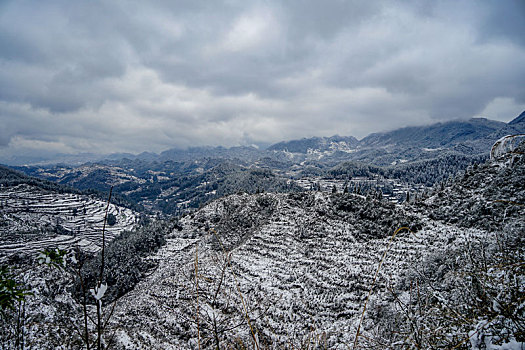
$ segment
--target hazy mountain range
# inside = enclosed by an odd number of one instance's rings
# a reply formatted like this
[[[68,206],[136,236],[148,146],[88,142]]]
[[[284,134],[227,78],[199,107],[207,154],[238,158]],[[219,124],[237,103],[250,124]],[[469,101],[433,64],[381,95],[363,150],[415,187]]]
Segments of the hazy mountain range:
[[[491,144],[502,136],[525,133],[525,111],[508,123],[481,118],[445,122],[426,126],[408,127],[391,131],[371,134],[360,140],[352,136],[315,137],[280,142],[263,149],[252,146],[241,146],[228,148],[220,147],[196,147],[185,149],[170,149],[160,153],[144,152],[136,155],[128,153],[117,153],[109,155],[103,155],[88,153],[76,154],[55,154],[44,157],[25,155],[14,156],[0,161],[7,165],[39,165],[63,163],[64,164],[77,165],[88,162],[113,161],[124,159],[151,161],[182,161],[203,158],[241,159],[251,161],[267,156],[286,159],[301,160],[327,158],[331,160],[357,160],[378,165],[386,165],[404,158],[411,160],[422,158],[432,158],[432,153],[437,150],[470,155],[486,153]]]
[[[320,186],[339,189],[359,187],[363,191],[380,190],[384,195],[402,200],[407,192],[421,192],[423,187],[429,187],[452,176],[471,165],[485,160],[494,142],[504,135],[525,133],[524,113],[509,123],[505,123],[478,118],[418,127],[408,127],[389,132],[372,134],[361,140],[351,137],[315,137],[277,143],[264,150],[253,147],[197,147],[184,150],[173,149],[157,154],[150,153],[118,155],[95,162],[90,162],[79,165],[57,164],[25,166],[16,168],[26,174],[82,190],[94,190],[107,192],[112,185],[116,194],[129,203],[133,203],[149,210],[166,214],[178,213],[186,208],[196,208],[214,199],[241,191],[251,193],[260,191],[273,192],[286,192]]]

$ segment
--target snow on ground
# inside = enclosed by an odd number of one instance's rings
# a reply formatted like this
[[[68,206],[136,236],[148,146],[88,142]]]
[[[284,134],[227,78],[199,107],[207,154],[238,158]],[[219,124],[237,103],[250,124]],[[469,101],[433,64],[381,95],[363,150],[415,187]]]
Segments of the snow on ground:
[[[104,201],[87,196],[68,193],[58,193],[45,191],[37,187],[26,185],[19,185],[15,187],[0,187],[0,255],[9,255],[16,252],[33,252],[41,250],[47,246],[55,246],[64,247],[74,245],[79,245],[89,251],[97,251],[102,239],[102,230],[106,205]],[[124,230],[128,230],[135,226],[138,220],[137,214],[129,209],[110,204],[108,212],[116,217],[116,224],[112,226],[106,224],[106,236],[109,241]]]
[[[182,221],[183,231],[173,231],[166,245],[156,254],[159,264],[157,269],[119,302],[115,315],[126,343],[156,349],[181,346],[185,348],[196,342],[197,333],[194,320],[196,313],[195,261],[198,260],[200,316],[203,324],[211,317],[233,324],[237,321],[242,325],[233,330],[224,331],[224,339],[249,338],[250,331],[243,317],[245,304],[253,324],[260,332],[259,337],[282,345],[291,341],[298,345],[309,337],[322,335],[329,346],[344,348],[352,342],[359,314],[381,257],[388,244],[389,237],[362,241],[358,236],[354,223],[323,217],[310,208],[291,206],[285,195],[263,195],[272,197],[277,203],[276,209],[267,222],[255,227],[239,245],[226,255],[217,246],[217,238],[227,240],[227,233],[214,230],[212,218],[222,211],[215,202],[205,207],[196,215],[185,217]],[[399,273],[415,266],[425,254],[440,248],[461,237],[472,237],[487,234],[482,230],[461,229],[426,219],[423,229],[415,234],[403,232],[396,237],[387,255],[377,283],[377,289],[384,288],[387,283],[395,283]],[[206,303],[207,298],[214,294],[223,268],[226,272],[215,303]],[[236,312],[227,313],[218,306],[229,304]],[[316,201],[329,201],[327,194],[317,193]],[[242,196],[233,196],[229,199],[245,206]],[[230,260],[229,265],[225,265],[227,255]]]

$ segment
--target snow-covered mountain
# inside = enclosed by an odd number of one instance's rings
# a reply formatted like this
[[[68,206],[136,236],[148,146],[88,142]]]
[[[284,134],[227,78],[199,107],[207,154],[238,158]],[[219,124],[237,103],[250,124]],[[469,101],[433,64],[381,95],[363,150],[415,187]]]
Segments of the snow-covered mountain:
[[[290,153],[299,153],[303,154],[316,153],[320,155],[325,154],[332,154],[336,152],[350,152],[355,149],[355,148],[359,142],[356,138],[351,136],[347,137],[343,137],[336,135],[331,137],[322,137],[304,138],[300,140],[284,141],[272,145],[266,150],[275,152],[278,151]]]
[[[348,162],[328,169],[332,177],[303,191],[283,191],[299,181],[270,169],[217,161],[168,163],[186,174],[186,179],[176,183],[177,189],[189,188],[186,194],[191,199],[199,188],[204,193],[215,191],[218,197],[168,225],[156,224],[118,236],[118,230],[132,227],[136,220],[135,212],[112,205],[110,210],[117,220],[110,235],[119,237],[108,246],[103,288],[86,293],[91,303],[83,309],[82,299],[75,299],[71,292],[90,275],[99,275],[99,255],[88,259],[75,275],[40,264],[23,250],[38,251],[50,245],[69,249],[89,241],[97,245],[96,226],[101,224],[105,202],[81,193],[53,191],[53,184],[4,170],[6,180],[0,190],[2,223],[0,255],[7,256],[18,282],[34,292],[26,297],[23,334],[29,348],[82,348],[82,331],[83,311],[96,321],[98,299],[109,322],[104,326],[104,341],[117,349],[299,348],[362,349],[435,349],[439,348],[516,350],[524,347],[525,294],[525,142],[515,142],[497,151],[489,161],[469,166],[465,172],[415,196],[407,196],[403,204],[392,203],[374,192],[342,191],[339,181],[376,181],[390,169],[371,166],[365,168]],[[164,182],[174,188],[175,182],[163,180],[168,168],[148,169],[147,162],[132,175],[159,190],[152,198],[167,199],[170,193]],[[2,346],[9,347],[21,314],[11,310],[0,335]],[[66,255],[75,269],[78,263],[72,250]],[[127,173],[111,169],[110,174],[127,179]],[[251,190],[231,194],[236,185]],[[419,176],[422,170],[413,167],[408,169]],[[89,325],[87,333],[96,335],[96,329]],[[334,191],[326,190],[326,183],[333,184]],[[264,165],[277,160],[266,159]]]
[[[505,123],[482,118],[477,118],[439,123],[426,126],[408,127],[386,132],[373,133],[360,140],[350,137],[339,137],[321,138],[317,137],[305,139],[282,142],[273,145],[268,148],[276,156],[282,154],[291,159],[300,160],[315,160],[332,162],[336,160],[354,160],[369,164],[382,165],[387,165],[397,161],[409,162],[434,158],[445,153],[468,155],[486,154],[491,145],[503,135],[525,133],[525,127],[522,114],[509,123]]]
[[[390,131],[373,133],[360,140],[352,136],[315,137],[283,141],[270,145],[266,149],[257,146],[217,147],[192,147],[185,149],[171,148],[160,153],[144,152],[137,155],[126,153],[118,153],[106,155],[90,154],[69,155],[59,154],[42,156],[22,155],[0,161],[11,166],[65,164],[72,166],[79,166],[88,162],[101,164],[114,163],[124,160],[142,162],[183,162],[204,159],[217,159],[236,160],[252,163],[265,157],[271,157],[277,160],[298,162],[315,160],[325,162],[356,160],[377,165],[388,165],[397,160],[416,161],[423,159],[435,158],[436,152],[469,155],[486,153],[487,148],[495,141],[504,135],[525,133],[524,112],[508,123],[481,118],[476,118],[438,123],[424,126],[402,128]]]
[[[480,262],[489,263],[509,259],[509,264],[524,258],[524,238],[525,143],[511,155],[468,170],[466,174],[420,202],[398,206],[354,195],[314,193],[282,195],[267,194],[231,196],[214,202],[181,220],[182,230],[170,233],[166,246],[153,257],[159,262],[158,268],[118,303],[114,320],[119,344],[124,348],[166,349],[232,347],[235,343],[254,344],[261,348],[320,346],[345,349],[353,343],[363,308],[369,291],[373,292],[369,314],[361,330],[366,336],[359,342],[363,348],[374,348],[373,337],[378,341],[397,336],[398,345],[386,343],[381,349],[408,346],[420,330],[422,338],[413,340],[430,348],[455,345],[478,349],[482,341],[495,349],[519,349],[522,328],[511,323],[524,318],[525,308],[513,294],[525,292],[525,274],[521,271],[494,265],[490,271],[480,272],[474,268]],[[418,328],[404,338],[392,330],[375,328],[374,323],[393,328],[396,319],[414,323],[418,316],[402,308],[418,307],[429,319],[418,319]],[[461,319],[461,315],[436,315],[427,307],[458,308],[461,302],[470,308],[468,319]],[[471,275],[482,274],[490,279],[480,285],[490,289],[473,296],[476,287],[468,275],[463,286],[454,284],[464,278],[465,266]],[[496,275],[514,279],[511,286],[492,280]],[[472,256],[470,249],[483,249],[491,257]],[[477,303],[476,298],[486,298],[477,310],[468,303]],[[411,229],[402,231],[391,241],[395,229],[405,226]],[[415,295],[429,299],[420,305]],[[516,314],[505,316],[504,306]],[[422,288],[414,294],[417,282]],[[389,314],[396,311],[410,314]]]
[[[525,123],[525,112],[524,110],[521,114],[508,123],[510,125],[514,126],[516,125]]]
[[[388,288],[398,288],[395,293],[411,293],[406,278],[419,269],[425,273],[426,264],[440,252],[450,251],[451,246],[473,245],[477,242],[492,242],[489,236],[513,232],[523,239],[524,208],[510,203],[523,193],[525,164],[523,155],[513,155],[513,161],[499,160],[473,168],[464,176],[420,202],[401,207],[353,195],[331,194],[317,192],[285,195],[266,194],[250,195],[234,195],[211,203],[192,215],[181,219],[182,230],[175,230],[169,235],[167,244],[153,258],[159,262],[158,268],[118,303],[114,319],[119,343],[123,348],[138,348],[163,349],[228,347],[240,342],[266,347],[307,346],[324,345],[330,348],[344,348],[352,343],[367,294],[371,287],[376,294],[372,314],[365,328],[368,336],[375,330],[370,321],[381,317],[378,296],[386,297],[382,304],[395,303]],[[389,248],[390,235],[401,226],[409,226],[413,231],[398,234]],[[456,327],[457,334],[449,334],[449,342],[461,341],[461,327]],[[448,201],[449,205],[464,206],[469,211],[462,213],[444,203]],[[376,282],[373,277],[382,258],[384,262]],[[464,326],[476,330],[476,319]],[[519,280],[519,291],[525,288],[522,274]],[[498,191],[499,202],[494,203],[493,191]],[[433,218],[436,207],[441,209],[439,217]],[[523,255],[523,246],[518,246],[517,252]],[[432,287],[438,292],[441,281]],[[523,306],[517,310],[523,318]],[[457,213],[464,221],[457,222]]]
[[[500,129],[506,126],[506,123],[490,120],[483,118],[473,118],[465,121],[453,121],[424,126],[403,128],[388,132],[376,133],[370,135],[361,140],[359,144],[362,147],[384,147],[401,145],[415,147],[440,148],[448,148],[455,145],[469,141],[484,139]]]
[[[442,123],[426,126],[404,128],[388,132],[372,134],[359,141],[353,137],[320,137],[280,142],[264,150],[253,147],[196,147],[185,150],[171,149],[160,154],[146,153],[137,156],[125,155],[121,158],[117,155],[104,161],[76,166],[68,165],[26,166],[16,168],[27,174],[83,190],[90,189],[107,192],[112,185],[116,194],[140,207],[170,215],[201,206],[211,200],[241,191],[252,193],[263,191],[292,191],[307,184],[331,180],[349,181],[360,173],[366,173],[364,181],[383,179],[381,186],[373,189],[382,191],[386,197],[404,198],[394,193],[393,187],[398,186],[412,192],[419,191],[421,186],[429,187],[454,175],[468,166],[485,160],[492,144],[504,135],[525,133],[524,116],[519,116],[508,124],[480,118]],[[340,168],[359,168],[341,173]],[[375,165],[373,172],[365,170]]]

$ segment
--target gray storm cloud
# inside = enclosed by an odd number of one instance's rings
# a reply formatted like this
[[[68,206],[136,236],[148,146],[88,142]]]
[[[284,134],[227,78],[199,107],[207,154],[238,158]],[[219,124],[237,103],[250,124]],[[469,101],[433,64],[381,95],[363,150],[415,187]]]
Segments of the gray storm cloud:
[[[522,86],[525,76],[525,7],[521,1],[451,1],[429,2],[425,1],[393,2],[345,1],[321,2],[312,0],[297,2],[260,1],[194,2],[137,2],[3,1],[0,7],[0,156],[46,149],[55,152],[125,152],[160,151],[168,148],[204,145],[235,145],[247,143],[267,143],[294,138],[340,134],[362,137],[369,133],[404,126],[483,115],[490,118],[508,121],[525,109],[525,90]]]

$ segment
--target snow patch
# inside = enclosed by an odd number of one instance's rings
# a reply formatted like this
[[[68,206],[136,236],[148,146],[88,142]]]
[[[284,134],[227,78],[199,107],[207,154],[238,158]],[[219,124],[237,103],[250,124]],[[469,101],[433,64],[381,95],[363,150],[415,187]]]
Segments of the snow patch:
[[[107,289],[107,285],[105,284],[101,284],[100,287],[95,286],[95,288],[90,290],[91,293],[96,300],[99,301],[103,298],[105,293]]]

